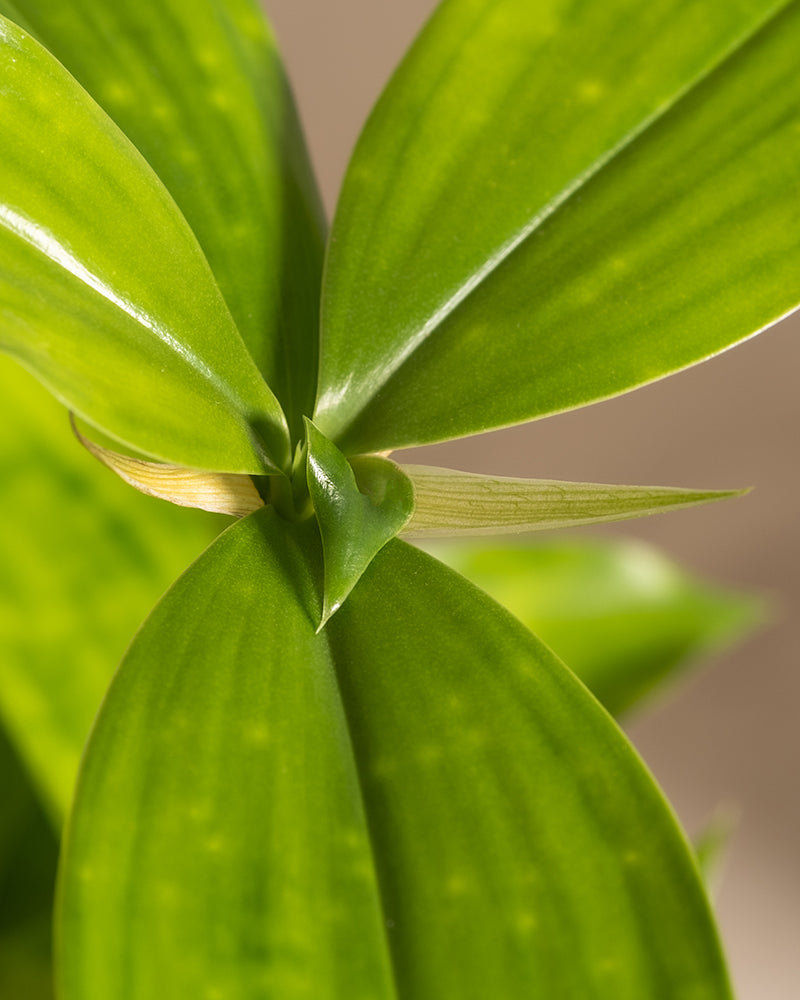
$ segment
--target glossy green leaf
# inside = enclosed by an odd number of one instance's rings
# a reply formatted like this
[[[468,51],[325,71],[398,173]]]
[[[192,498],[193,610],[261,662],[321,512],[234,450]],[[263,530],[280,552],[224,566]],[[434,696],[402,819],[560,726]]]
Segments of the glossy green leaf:
[[[0,349],[13,355],[85,419],[142,452],[183,465],[237,472],[262,472],[287,463],[288,443],[281,409],[249,356],[195,238],[166,190],[131,144],[67,72],[42,47],[10,22],[0,19]]]
[[[432,559],[394,539],[381,550],[338,614],[316,635],[307,607],[313,602],[321,555],[314,522],[291,525],[267,508],[234,525],[173,588],[138,636],[106,700],[87,751],[64,854],[60,924],[60,977],[64,1000],[215,994],[224,997],[406,998],[552,996],[564,1000],[639,1000],[643,997],[726,998],[729,994],[709,913],[689,851],[654,785],[612,721],[546,648],[496,604]],[[396,993],[388,980],[387,938]]]
[[[664,487],[641,487],[496,477],[426,466],[404,465],[402,469],[412,482],[414,494],[414,513],[403,534],[413,537],[440,536],[476,536],[527,532],[628,519],[739,496],[745,491],[706,491]]]
[[[794,3],[753,0],[741,2],[604,0],[568,5],[551,0],[449,0],[441,5],[379,101],[353,155],[333,228],[323,307],[323,352],[316,422],[347,454],[444,439],[530,419],[617,394],[707,357],[773,322],[796,306],[800,245],[795,224],[800,103],[800,8]]]
[[[160,594],[202,550],[218,531],[219,519],[199,512],[180,509],[137,493],[94,460],[71,435],[66,411],[24,372],[8,359],[0,357],[0,397],[4,403],[0,448],[0,713],[16,748],[34,777],[56,827],[60,828],[71,798],[79,758],[92,720],[112,674],[132,636]]]
[[[106,0],[0,0],[0,11],[13,20],[21,16],[31,31],[70,71],[137,146],[169,190],[196,235],[245,342],[290,419],[297,436],[302,435],[301,415],[312,412],[317,365],[318,315],[323,222],[296,115],[273,36],[254,0],[145,0],[111,3]]]
[[[152,1000],[153,996],[298,1000],[390,1000],[394,997],[378,892],[350,741],[327,645],[307,607],[318,607],[319,542],[313,520],[292,528],[269,507],[233,525],[175,585],[140,632],[113,683],[90,741],[65,842],[60,921],[60,983],[62,1000]]]
[[[307,447],[307,483],[319,526],[324,554],[324,595],[320,629],[342,604],[378,551],[403,528],[412,513],[414,502],[412,485],[398,466],[386,459],[375,456],[368,459],[369,491],[360,491],[354,472],[344,455],[306,419]]]
[[[0,727],[0,996],[7,1000],[52,1000],[51,943],[51,909],[56,870],[57,848],[56,838],[21,765]]]
[[[726,646],[764,618],[763,602],[695,579],[651,546],[632,540],[573,539],[518,546],[435,545],[433,552],[511,611],[554,650],[612,713],[618,714],[631,708],[667,678]]]

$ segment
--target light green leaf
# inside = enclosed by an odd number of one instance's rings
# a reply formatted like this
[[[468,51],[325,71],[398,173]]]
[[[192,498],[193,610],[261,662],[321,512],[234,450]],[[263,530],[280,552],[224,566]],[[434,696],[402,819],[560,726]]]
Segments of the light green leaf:
[[[110,4],[107,0],[45,0],[0,0],[0,11],[15,21],[22,13],[30,30],[70,71],[134,143],[165,184],[194,231],[247,346],[285,410],[297,437],[302,435],[301,415],[312,412],[317,365],[318,309],[323,233],[321,213],[296,114],[274,38],[254,0],[143,0]]]
[[[307,483],[321,534],[324,556],[324,595],[320,629],[342,604],[378,551],[403,528],[413,511],[413,492],[411,484],[398,466],[388,460],[375,456],[368,459],[369,491],[361,492],[353,470],[344,455],[306,419],[307,445]]]
[[[382,96],[353,155],[335,220],[325,287],[322,365],[315,422],[348,454],[444,439],[530,419],[611,396],[702,360],[773,322],[798,304],[797,161],[800,154],[800,76],[797,72],[800,8],[796,3],[751,0],[737,3],[617,0],[566,5],[557,0],[449,0],[441,5]]]
[[[112,674],[135,631],[163,590],[202,550],[218,531],[219,519],[198,511],[183,510],[137,493],[94,460],[71,435],[66,411],[24,372],[6,358],[0,357],[0,397],[3,402],[3,430],[0,448],[0,714],[19,754],[35,779],[56,828],[60,827],[70,802],[80,755],[95,713]]]
[[[56,838],[4,733],[0,727],[0,997],[9,1000],[52,1000],[51,949],[51,912],[56,870],[57,848]]]
[[[495,477],[427,466],[403,465],[401,469],[412,481],[414,493],[414,513],[403,533],[411,537],[442,536],[476,536],[527,532],[628,519],[738,496],[747,491],[706,491],[654,486],[640,487]]]
[[[291,525],[267,507],[230,528],[170,592],[140,633],[111,689],[92,736],[67,837],[62,874],[60,976],[64,1000],[180,996],[315,998],[402,997],[411,1000],[531,996],[576,1000],[639,1000],[643,997],[729,998],[716,938],[691,854],[654,785],[612,721],[551,653],[497,605],[438,563],[394,539],[380,551],[340,611],[318,635],[308,614],[321,557],[314,521]],[[388,979],[387,938],[396,993]]]
[[[552,648],[614,715],[630,709],[667,678],[728,645],[764,618],[764,602],[695,579],[651,546],[632,540],[571,539],[516,547],[436,545],[432,552],[504,605]]]
[[[0,339],[0,349],[15,356],[55,393],[89,422],[140,451],[178,464],[222,471],[259,473],[287,465],[288,439],[281,409],[250,358],[193,234],[170,197],[139,153],[53,57],[14,25],[0,17]]]
[[[60,981],[62,1000],[150,1000],[154,997],[301,1000],[390,1000],[394,997],[379,898],[350,741],[327,645],[307,607],[319,605],[315,579],[321,568],[318,537],[313,520],[292,528],[268,507],[231,527],[169,592],[139,634],[114,681],[90,741],[66,838],[61,884]]]

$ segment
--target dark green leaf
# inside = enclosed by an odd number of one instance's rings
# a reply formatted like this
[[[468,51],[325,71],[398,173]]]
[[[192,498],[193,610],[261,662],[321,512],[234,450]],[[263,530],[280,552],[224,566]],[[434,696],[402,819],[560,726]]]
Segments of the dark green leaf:
[[[378,551],[403,528],[411,515],[414,503],[412,485],[400,469],[393,463],[378,456],[363,460],[371,489],[361,492],[353,470],[344,455],[306,419],[308,452],[307,459],[307,482],[320,530],[324,555],[324,596],[320,628],[342,604]]]
[[[57,855],[56,838],[17,758],[0,727],[0,996],[7,1000],[52,1000],[52,989],[50,924]]]
[[[301,415],[312,410],[317,364],[318,312],[323,224],[299,126],[274,39],[254,0],[144,0],[110,3],[105,0],[0,0],[0,11],[15,21],[21,14],[32,32],[70,71],[137,146],[165,184],[197,236],[245,342],[288,415],[297,436],[302,435]]]
[[[515,547],[435,546],[434,553],[500,602],[549,645],[615,715],[629,709],[663,680],[733,641],[764,617],[763,602],[694,579],[649,545],[637,541],[584,539]]]
[[[390,1000],[394,997],[378,892],[350,742],[328,648],[307,608],[319,606],[315,578],[322,570],[314,521],[292,528],[267,507],[231,527],[169,592],[138,636],[115,679],[92,735],[80,778],[75,810],[67,833],[62,879],[60,980],[63,1000],[151,1000],[155,996],[225,1000]]]
[[[14,25],[0,17],[0,349],[15,356],[55,393],[88,421],[142,452],[187,466],[237,472],[262,472],[288,462],[288,443],[281,409],[249,356],[195,238],[166,190],[133,146],[51,55]]]
[[[389,85],[354,151],[335,220],[325,289],[322,367],[316,422],[348,454],[449,438],[529,419],[608,397],[702,360],[773,322],[798,303],[797,163],[800,152],[799,6],[768,0],[738,3],[616,0],[566,5],[549,0],[451,0],[442,4]]]
[[[527,532],[628,519],[738,496],[746,491],[706,491],[654,486],[643,487],[494,477],[446,469],[415,465],[400,467],[414,485],[414,513],[404,533],[412,537],[492,535]]]
[[[79,758],[93,717],[114,670],[134,632],[164,589],[205,547],[218,529],[217,519],[197,511],[182,510],[137,493],[85,453],[70,432],[66,411],[25,373],[8,359],[0,357],[0,396],[3,402],[3,428],[0,444],[0,712],[16,748],[35,779],[56,827],[60,828],[71,799]]]

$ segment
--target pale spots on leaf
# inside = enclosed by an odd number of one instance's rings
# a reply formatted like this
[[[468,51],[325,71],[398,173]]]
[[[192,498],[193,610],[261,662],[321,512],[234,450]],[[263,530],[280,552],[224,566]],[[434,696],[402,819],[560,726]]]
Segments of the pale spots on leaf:
[[[203,845],[204,849],[210,854],[214,854],[216,855],[225,853],[228,845],[224,837],[216,835],[206,839]]]
[[[449,875],[444,884],[444,890],[447,896],[453,898],[464,897],[474,892],[474,882],[467,874],[459,872],[454,872]]]
[[[443,749],[440,745],[426,744],[418,748],[415,755],[418,763],[425,767],[430,767],[438,763],[443,758]]]
[[[111,80],[105,88],[104,93],[105,100],[116,106],[132,104],[135,100],[136,96],[133,90],[128,86],[118,80]]]
[[[265,746],[270,742],[271,738],[269,728],[263,723],[258,722],[246,727],[243,732],[244,741],[251,746]]]
[[[585,103],[595,103],[606,93],[606,86],[603,81],[593,79],[589,79],[580,82],[577,88],[577,92],[579,99]]]
[[[515,913],[513,919],[513,926],[518,935],[522,937],[530,937],[537,927],[538,922],[535,914],[527,910],[522,910]]]

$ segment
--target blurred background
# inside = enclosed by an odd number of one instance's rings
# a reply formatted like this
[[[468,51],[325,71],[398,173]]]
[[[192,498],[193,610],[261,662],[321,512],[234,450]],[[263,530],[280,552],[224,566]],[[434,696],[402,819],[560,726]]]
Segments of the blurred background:
[[[711,580],[759,592],[771,598],[772,621],[696,677],[683,682],[629,724],[629,732],[691,833],[697,833],[721,804],[738,811],[739,821],[722,870],[717,899],[719,919],[740,1000],[796,1000],[800,995],[800,789],[797,784],[800,750],[798,650],[800,646],[800,530],[796,524],[798,408],[796,378],[800,365],[800,323],[796,317],[704,365],[618,399],[514,429],[415,451],[414,460],[488,473],[557,479],[717,488],[755,486],[754,492],[741,500],[614,526],[613,532],[653,541],[685,566]],[[434,5],[433,0],[338,0],[330,5],[313,0],[265,0],[280,39],[329,215],[357,132],[386,79]]]

